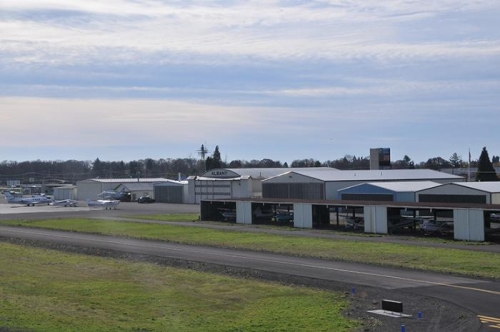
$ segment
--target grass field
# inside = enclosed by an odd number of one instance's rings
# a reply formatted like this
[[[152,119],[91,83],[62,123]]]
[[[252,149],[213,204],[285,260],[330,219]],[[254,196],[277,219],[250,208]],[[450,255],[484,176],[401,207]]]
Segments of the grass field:
[[[340,313],[349,305],[345,295],[299,287],[290,287],[268,282],[261,282],[161,266],[145,263],[133,263],[123,260],[64,253],[57,251],[27,247],[0,242],[0,295],[0,330],[7,328],[13,331],[86,331],[191,331],[195,332],[226,331],[352,331],[360,323],[345,319]]]
[[[265,251],[338,260],[376,264],[458,274],[477,277],[500,278],[500,254],[443,248],[436,248],[413,245],[409,245],[314,238],[295,236],[292,230],[289,236],[260,233],[237,232],[237,228],[233,231],[219,230],[197,227],[191,227],[130,222],[123,222],[77,219],[61,220],[28,221],[21,221],[1,222],[6,224],[94,233],[100,233],[109,235],[161,240],[173,242]]]

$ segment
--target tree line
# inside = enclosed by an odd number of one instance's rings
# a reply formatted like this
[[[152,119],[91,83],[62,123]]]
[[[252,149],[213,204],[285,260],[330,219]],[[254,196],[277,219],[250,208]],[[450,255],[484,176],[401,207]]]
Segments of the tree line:
[[[121,161],[101,161],[98,157],[93,161],[62,160],[52,161],[4,161],[0,163],[0,180],[4,185],[9,180],[19,180],[23,183],[75,183],[81,180],[92,178],[160,178],[177,179],[193,175],[199,175],[211,169],[220,168],[272,168],[305,167],[330,167],[342,170],[370,170],[370,162],[369,157],[357,157],[353,155],[347,155],[341,158],[322,162],[314,159],[299,159],[292,161],[291,165],[270,159],[254,160],[242,160],[222,161],[218,145],[212,155],[200,159],[192,158],[141,159],[127,162]],[[494,156],[490,159],[485,146],[478,160],[464,160],[456,152],[448,159],[437,157],[430,158],[425,162],[416,163],[406,155],[402,159],[391,162],[392,169],[427,169],[440,170],[450,168],[465,171],[468,167],[477,168],[477,181],[494,181],[499,180],[492,164],[500,162],[500,156]],[[201,151],[207,151],[202,144]],[[458,172],[454,174],[466,176],[466,175]]]

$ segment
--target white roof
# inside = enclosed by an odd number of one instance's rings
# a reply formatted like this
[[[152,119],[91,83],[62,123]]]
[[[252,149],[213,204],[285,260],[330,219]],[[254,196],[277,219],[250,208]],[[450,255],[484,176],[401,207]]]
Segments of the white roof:
[[[165,178],[117,178],[105,179],[95,178],[93,179],[89,179],[77,182],[91,182],[112,183],[149,183],[162,182],[171,181]]]
[[[217,178],[198,176],[190,176],[189,175],[188,180],[209,181],[235,181],[246,180],[252,177],[248,175],[245,176],[242,176],[234,178]]]
[[[462,177],[427,169],[380,170],[350,170],[320,171],[314,170],[314,167],[307,170],[293,170],[287,173],[294,173],[313,178],[327,182],[342,181],[362,181],[366,182],[375,181],[398,181],[421,180],[456,180],[463,179]]]
[[[184,181],[167,180],[169,181],[159,183],[155,183],[154,186],[180,186],[188,184],[188,181],[186,180]]]
[[[313,169],[316,171],[337,171],[337,169],[329,167],[307,167],[303,168],[231,168],[213,169],[207,172],[200,177],[197,177],[197,179],[212,179],[207,175],[211,172],[224,171],[229,171],[234,173],[242,177],[247,176],[254,178],[268,178],[292,171],[308,170]]]
[[[500,181],[488,181],[484,182],[460,182],[454,183],[454,184],[473,189],[491,193],[500,193]]]
[[[119,187],[123,187],[129,190],[130,191],[142,191],[144,190],[149,191],[153,190],[153,183],[145,182],[136,182],[134,183],[126,183],[119,186]]]

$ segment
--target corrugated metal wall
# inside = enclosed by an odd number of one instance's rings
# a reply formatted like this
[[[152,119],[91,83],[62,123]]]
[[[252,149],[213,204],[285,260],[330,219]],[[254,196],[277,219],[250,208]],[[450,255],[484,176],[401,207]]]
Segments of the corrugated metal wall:
[[[309,199],[313,200],[321,199],[325,199],[325,194],[324,185],[320,183],[263,183],[263,198],[272,198],[295,199]]]
[[[113,189],[119,184],[115,183],[104,183],[93,181],[85,182],[87,181],[77,182],[77,192],[78,200],[84,200],[89,199],[93,200],[98,198],[98,194],[105,190]]]
[[[183,203],[183,186],[154,186],[154,197],[157,202],[168,203]]]
[[[472,209],[454,209],[454,238],[458,240],[475,241],[484,241],[485,237],[484,218],[484,214],[482,210]]]
[[[54,198],[55,200],[72,199],[76,199],[77,197],[77,191],[76,187],[57,187],[55,188],[54,189]]]

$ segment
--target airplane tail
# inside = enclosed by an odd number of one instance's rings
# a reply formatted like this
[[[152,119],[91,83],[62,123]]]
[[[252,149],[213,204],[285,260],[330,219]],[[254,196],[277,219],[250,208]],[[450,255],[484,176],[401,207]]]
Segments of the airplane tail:
[[[8,191],[4,191],[3,193],[5,198],[7,202],[11,202],[14,198],[14,196]]]

